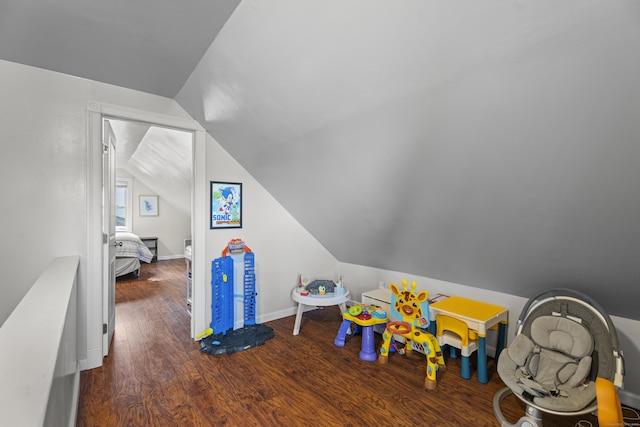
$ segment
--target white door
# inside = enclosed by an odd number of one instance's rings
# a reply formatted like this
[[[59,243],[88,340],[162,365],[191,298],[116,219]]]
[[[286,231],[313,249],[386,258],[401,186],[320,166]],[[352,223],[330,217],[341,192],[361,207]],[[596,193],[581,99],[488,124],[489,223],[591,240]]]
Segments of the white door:
[[[103,120],[103,236],[103,352],[103,356],[108,355],[111,341],[113,337],[115,326],[115,230],[115,136],[108,120]]]

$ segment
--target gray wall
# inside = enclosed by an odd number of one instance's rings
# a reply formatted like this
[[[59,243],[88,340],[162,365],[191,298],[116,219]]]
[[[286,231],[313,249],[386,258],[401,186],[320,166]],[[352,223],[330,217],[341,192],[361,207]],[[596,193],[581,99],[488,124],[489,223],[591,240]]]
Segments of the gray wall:
[[[640,85],[640,38],[636,19],[640,3],[631,1],[597,2],[547,0],[534,2],[376,2],[373,8],[369,1],[240,3],[176,98],[184,108],[341,262],[409,273],[525,297],[552,285],[577,288],[601,303],[609,313],[640,320],[637,303],[640,299],[640,199],[638,195],[640,147]]]

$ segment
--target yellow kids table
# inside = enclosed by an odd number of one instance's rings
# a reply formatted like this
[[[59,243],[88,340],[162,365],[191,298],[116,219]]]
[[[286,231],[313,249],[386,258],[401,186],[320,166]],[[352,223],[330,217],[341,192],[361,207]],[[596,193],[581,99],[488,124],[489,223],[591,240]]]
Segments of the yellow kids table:
[[[437,313],[453,317],[462,320],[468,325],[469,329],[477,331],[478,335],[478,348],[477,352],[478,364],[478,381],[483,384],[488,383],[486,345],[486,331],[499,324],[498,340],[496,350],[495,359],[497,360],[500,353],[505,346],[506,330],[506,326],[508,322],[508,310],[504,307],[456,296],[451,296],[431,304],[429,308],[431,322],[430,325],[433,334],[435,334],[435,321]]]

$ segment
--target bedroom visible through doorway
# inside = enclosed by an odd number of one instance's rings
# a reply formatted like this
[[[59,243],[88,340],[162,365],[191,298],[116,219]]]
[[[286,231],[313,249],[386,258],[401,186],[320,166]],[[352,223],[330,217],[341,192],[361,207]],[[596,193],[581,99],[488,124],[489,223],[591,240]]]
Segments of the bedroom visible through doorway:
[[[82,369],[92,369],[103,365],[104,356],[108,353],[108,346],[105,342],[109,336],[108,325],[111,308],[109,295],[112,288],[104,278],[103,274],[107,250],[103,230],[104,214],[103,167],[105,148],[103,131],[105,118],[143,123],[162,128],[171,128],[187,132],[192,135],[192,182],[190,191],[192,254],[192,280],[193,284],[190,337],[195,338],[197,331],[205,330],[207,323],[206,294],[205,278],[207,274],[204,259],[205,252],[206,212],[207,204],[205,196],[208,190],[206,183],[207,136],[205,130],[192,118],[177,116],[91,100],[87,101],[87,130],[89,138],[87,172],[89,178],[86,195],[88,203],[86,277],[88,278],[86,339],[87,343],[87,357]],[[161,210],[163,201],[159,200]],[[164,250],[160,244],[160,251]]]
[[[125,278],[138,277],[150,260],[142,250],[146,251],[145,243],[152,242],[153,262],[184,258],[186,242],[191,242],[192,228],[193,157],[194,132],[136,121],[105,117],[105,126],[110,126],[115,137],[115,171],[114,203],[116,230],[116,277]],[[187,301],[187,275],[185,262],[185,309],[191,311]],[[145,208],[149,200],[155,203],[150,214]],[[136,245],[140,248],[140,254],[134,253]],[[156,280],[144,274],[145,280]]]

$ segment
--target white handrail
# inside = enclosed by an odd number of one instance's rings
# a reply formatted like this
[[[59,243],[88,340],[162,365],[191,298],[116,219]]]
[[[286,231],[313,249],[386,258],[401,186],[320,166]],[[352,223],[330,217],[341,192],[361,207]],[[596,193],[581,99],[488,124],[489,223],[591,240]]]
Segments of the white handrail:
[[[79,386],[79,366],[77,352],[77,277],[79,256],[58,257],[48,266],[0,328],[0,411],[3,425],[38,427],[45,425],[74,426],[76,418]]]

